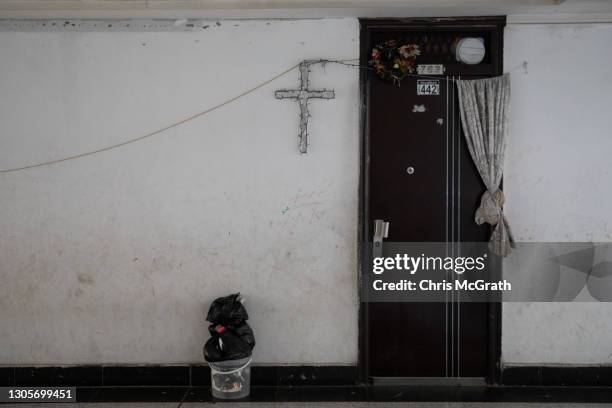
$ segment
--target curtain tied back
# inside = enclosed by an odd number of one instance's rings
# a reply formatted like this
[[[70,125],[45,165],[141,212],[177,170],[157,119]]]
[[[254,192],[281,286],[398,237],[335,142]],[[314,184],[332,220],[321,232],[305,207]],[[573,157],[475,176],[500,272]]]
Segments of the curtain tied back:
[[[494,254],[505,256],[509,254],[513,245],[513,240],[508,223],[503,214],[503,207],[506,199],[500,188],[502,178],[507,137],[508,119],[508,110],[510,98],[510,83],[509,74],[500,77],[476,80],[457,81],[462,126],[470,154],[487,189],[481,199],[480,207],[476,210],[475,219],[477,224],[487,223],[491,225],[491,234],[489,248]]]

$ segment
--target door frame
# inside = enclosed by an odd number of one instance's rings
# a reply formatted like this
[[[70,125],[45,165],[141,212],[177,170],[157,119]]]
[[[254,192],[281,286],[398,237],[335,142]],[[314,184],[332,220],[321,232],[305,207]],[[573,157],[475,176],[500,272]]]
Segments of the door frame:
[[[491,64],[483,64],[475,74],[485,76],[495,76],[503,74],[503,36],[506,19],[505,15],[484,17],[409,18],[395,19],[360,19],[360,67],[367,67],[369,52],[368,48],[372,34],[378,32],[427,30],[432,31],[458,29],[464,31],[488,31],[491,35]],[[369,93],[368,81],[370,77],[367,69],[361,69],[359,82],[360,86],[361,116],[360,120],[361,132],[360,160],[358,252],[359,300],[359,322],[358,367],[359,383],[366,383],[370,381],[368,362],[368,331],[367,327],[368,315],[367,303],[362,302],[361,284],[363,271],[362,262],[368,248],[372,227],[368,225],[369,215],[369,152],[370,136],[368,131],[369,103]],[[488,309],[487,374],[484,380],[489,384],[499,383],[501,378],[501,302],[490,302]]]

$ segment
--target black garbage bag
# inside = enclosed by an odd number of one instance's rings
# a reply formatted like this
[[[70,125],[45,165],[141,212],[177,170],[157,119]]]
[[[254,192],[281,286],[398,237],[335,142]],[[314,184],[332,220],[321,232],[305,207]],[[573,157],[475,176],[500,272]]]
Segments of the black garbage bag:
[[[231,332],[237,335],[243,341],[249,345],[252,349],[255,345],[255,341],[253,332],[250,326],[245,322],[244,322],[237,326],[230,325],[226,326],[211,324],[208,329],[209,333],[212,337],[217,335],[222,334],[227,331]]]
[[[250,357],[255,344],[255,340],[253,332],[251,328],[246,322],[248,318],[248,314],[241,301],[240,293],[216,299],[212,303],[206,319],[212,323],[208,328],[210,336],[204,347],[204,356],[207,361],[214,362],[241,359]]]
[[[227,327],[219,325],[211,325],[209,329],[211,336],[204,346],[204,356],[207,361],[212,362],[242,359],[251,356],[255,343],[253,332],[248,324],[245,322],[238,326]]]
[[[225,297],[221,297],[214,300],[209,309],[206,320],[214,324],[220,324],[225,326],[230,325],[238,325],[249,318],[246,310],[240,300],[240,293],[236,293]]]
[[[215,336],[208,339],[204,345],[203,352],[205,360],[209,362],[213,362],[224,361],[224,356],[222,351],[218,343],[219,337]]]
[[[247,344],[252,352],[252,351],[255,346],[255,340],[253,331],[249,325],[246,322],[241,325],[237,327],[228,326],[229,330],[237,334],[241,340],[243,342]]]

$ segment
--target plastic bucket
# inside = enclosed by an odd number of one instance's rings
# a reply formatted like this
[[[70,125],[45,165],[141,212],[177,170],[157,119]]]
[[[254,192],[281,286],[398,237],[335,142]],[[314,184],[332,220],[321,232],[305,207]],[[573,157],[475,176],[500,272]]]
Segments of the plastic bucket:
[[[248,358],[218,362],[208,362],[211,369],[211,385],[213,397],[220,399],[240,399],[248,396],[250,392],[250,365],[253,358],[249,357]]]

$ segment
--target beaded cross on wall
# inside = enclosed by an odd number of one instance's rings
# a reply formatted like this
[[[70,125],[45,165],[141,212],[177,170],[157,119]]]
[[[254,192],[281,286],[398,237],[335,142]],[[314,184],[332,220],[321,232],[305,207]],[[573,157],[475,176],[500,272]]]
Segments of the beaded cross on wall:
[[[308,145],[308,120],[310,116],[308,109],[309,99],[334,99],[335,95],[334,90],[313,90],[309,89],[309,79],[310,65],[322,62],[318,60],[305,60],[299,65],[300,75],[300,89],[294,90],[279,90],[275,92],[276,99],[294,99],[299,103],[300,111],[300,118],[299,151],[303,154],[307,153]]]

